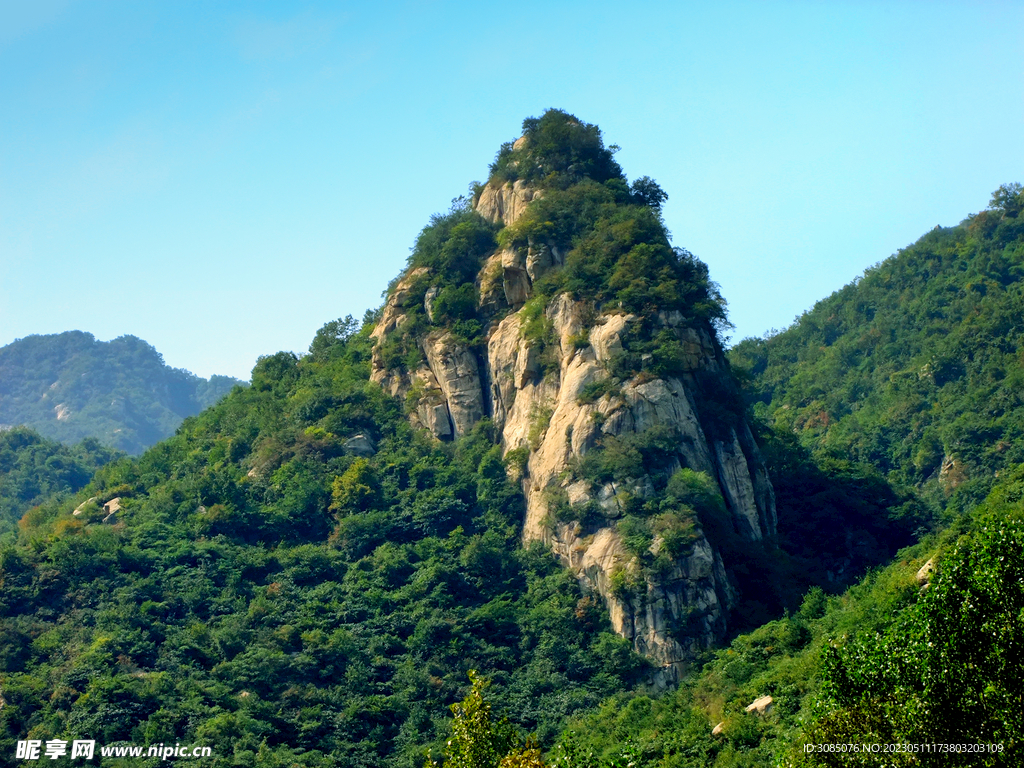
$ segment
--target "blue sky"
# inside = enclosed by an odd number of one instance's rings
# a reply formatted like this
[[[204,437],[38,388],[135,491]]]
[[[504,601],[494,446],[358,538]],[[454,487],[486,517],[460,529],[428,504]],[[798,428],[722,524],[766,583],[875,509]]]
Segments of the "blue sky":
[[[653,175],[670,195],[664,214],[675,241],[706,261],[729,302],[735,340],[785,326],[811,305],[938,224],[951,225],[984,206],[998,184],[1024,179],[1024,3],[859,2],[643,3],[631,8],[611,2],[401,3],[117,2],[0,2],[0,345],[33,333],[82,329],[104,339],[132,333],[151,342],[176,368],[246,377],[257,356],[285,349],[302,352],[324,321],[379,305],[386,283],[401,270],[418,229],[486,173],[500,143],[517,137],[522,119],[557,106],[599,126],[630,178]]]

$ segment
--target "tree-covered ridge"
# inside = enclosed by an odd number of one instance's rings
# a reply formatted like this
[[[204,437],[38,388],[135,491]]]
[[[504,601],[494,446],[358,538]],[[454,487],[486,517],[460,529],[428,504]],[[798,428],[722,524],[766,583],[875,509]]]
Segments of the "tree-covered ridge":
[[[490,181],[505,182],[524,180],[542,188],[564,188],[586,179],[601,183],[612,181],[624,181],[623,170],[613,158],[615,147],[605,148],[599,127],[582,121],[572,115],[557,109],[548,109],[540,118],[526,118],[522,125],[522,138],[518,141],[503,144],[490,168]]]
[[[435,215],[419,235],[409,257],[408,270],[421,270],[403,297],[402,308],[408,316],[400,334],[392,334],[383,355],[388,368],[404,365],[412,370],[419,361],[416,341],[433,329],[448,329],[468,345],[480,344],[489,325],[502,318],[511,308],[501,291],[487,291],[488,275],[480,272],[489,256],[502,249],[524,250],[542,246],[564,254],[564,268],[551,269],[533,287],[534,300],[541,305],[562,291],[595,304],[595,312],[624,310],[645,316],[631,365],[639,371],[641,356],[653,351],[658,360],[651,365],[665,365],[677,352],[667,338],[655,339],[654,319],[659,311],[681,311],[690,325],[701,328],[725,322],[725,304],[703,263],[682,248],[673,248],[659,212],[667,194],[648,176],[629,184],[611,150],[604,147],[599,128],[553,108],[540,117],[524,120],[522,142],[504,144],[492,168],[491,185],[520,179],[541,192],[514,227],[491,224],[473,209],[484,187],[476,184],[474,195],[457,199],[449,213]]]
[[[470,668],[489,677],[516,725],[550,742],[568,716],[634,684],[646,665],[608,627],[602,610],[546,552],[519,548],[521,497],[507,475],[486,423],[453,446],[413,433],[398,403],[368,382],[369,326],[354,334],[352,322],[328,323],[301,361],[288,352],[260,359],[250,388],[237,388],[218,405],[186,421],[177,435],[142,455],[106,466],[76,498],[50,501],[26,514],[19,543],[0,552],[0,688],[6,704],[0,711],[0,752],[13,754],[17,738],[93,738],[105,742],[212,744],[217,765],[282,765],[421,766],[429,748],[440,755],[448,706],[463,696]],[[121,506],[115,525],[105,524],[99,505],[116,497]],[[93,495],[97,499],[76,518],[69,510]]]
[[[1020,355],[1024,335],[1024,216],[1020,215],[1024,193],[1019,185],[1006,185],[995,193],[990,208],[951,228],[936,228],[911,246],[865,272],[864,276],[816,305],[785,332],[763,339],[747,339],[732,349],[731,360],[749,372],[757,413],[781,428],[798,432],[804,443],[834,455],[870,463],[902,483],[924,486],[929,496],[941,505],[951,492],[961,507],[982,498],[998,472],[1024,460],[1024,363]]]
[[[60,334],[28,336],[0,349],[0,425],[27,425],[47,437],[70,444],[91,437],[111,447],[135,454],[173,434],[183,419],[216,402],[240,381],[227,376],[212,376],[208,381],[181,369],[168,368],[155,348],[134,336],[123,336],[108,342],[97,341],[90,333],[72,331]]]
[[[56,496],[67,497],[83,488],[91,479],[96,469],[119,457],[121,453],[102,446],[93,438],[73,446],[67,446],[44,438],[24,427],[0,431],[0,537],[13,529],[16,522],[28,509]]]

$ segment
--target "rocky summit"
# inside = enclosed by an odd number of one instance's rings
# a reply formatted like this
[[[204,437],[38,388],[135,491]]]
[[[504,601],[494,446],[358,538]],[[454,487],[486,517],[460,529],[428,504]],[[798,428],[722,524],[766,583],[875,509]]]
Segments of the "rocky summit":
[[[551,158],[552,133],[569,137],[568,144],[595,130],[564,114],[549,113],[499,156],[516,174],[494,174],[456,214],[466,222],[475,218],[495,228],[495,248],[479,255],[479,269],[463,278],[471,282],[480,334],[468,339],[441,318],[437,305],[450,277],[416,259],[392,286],[375,329],[371,379],[407,403],[408,419],[440,440],[458,440],[483,418],[492,420],[506,458],[518,458],[525,505],[524,540],[544,540],[590,593],[601,595],[615,630],[658,667],[657,682],[675,682],[686,661],[726,636],[728,611],[736,599],[727,564],[699,518],[692,521],[685,546],[648,568],[674,532],[653,530],[645,552],[629,548],[623,523],[632,511],[648,520],[665,506],[667,483],[681,469],[712,480],[734,533],[754,547],[770,546],[776,530],[775,497],[763,461],[741,406],[722,407],[720,394],[737,390],[713,322],[677,301],[615,295],[616,284],[645,277],[628,274],[630,253],[660,247],[671,260],[693,260],[686,252],[669,250],[657,206],[634,191],[617,198],[607,190],[626,187],[623,176],[612,172],[602,185]],[[640,230],[630,217],[656,220],[646,239],[628,233],[612,273],[612,290],[574,288],[558,279],[566,269],[587,270],[587,243],[608,219]],[[588,460],[657,435],[656,460],[598,473],[586,471]],[[596,221],[572,221],[553,228],[548,216],[576,217],[564,201],[590,197],[605,208]],[[399,359],[387,352],[401,337],[412,352]],[[593,154],[608,152],[598,143]]]

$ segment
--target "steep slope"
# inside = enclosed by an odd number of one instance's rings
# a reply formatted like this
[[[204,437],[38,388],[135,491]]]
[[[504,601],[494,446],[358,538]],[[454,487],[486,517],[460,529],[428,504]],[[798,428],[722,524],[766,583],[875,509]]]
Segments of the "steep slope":
[[[203,744],[215,751],[203,765],[420,767],[445,746],[448,707],[465,695],[470,669],[493,682],[488,693],[514,724],[549,748],[571,719],[602,710],[575,734],[609,760],[564,760],[566,768],[635,764],[768,765],[785,754],[820,692],[818,648],[858,627],[887,631],[894,613],[913,606],[921,591],[913,579],[934,539],[838,600],[813,591],[799,611],[738,639],[679,690],[651,702],[651,688],[678,679],[690,660],[756,613],[747,610],[779,573],[766,566],[792,557],[774,544],[803,530],[800,558],[821,560],[815,528],[832,524],[836,551],[866,549],[848,522],[854,512],[880,541],[874,555],[846,564],[821,563],[822,578],[842,580],[891,544],[887,517],[907,506],[879,474],[831,457],[816,467],[789,431],[760,435],[768,462],[784,471],[777,503],[716,331],[724,310],[703,264],[669,243],[658,213],[665,194],[648,178],[628,184],[595,129],[563,113],[553,112],[524,124],[526,138],[502,148],[486,185],[425,228],[380,312],[325,324],[303,357],[284,352],[259,359],[250,388],[237,388],[144,455],[107,464],[74,499],[59,491],[28,511],[0,549],[0,753],[12,754],[18,739],[84,736],[101,742]],[[61,470],[42,449],[29,448],[30,471]],[[778,702],[764,717],[744,709],[766,693]],[[1001,608],[1010,619],[1019,615],[1019,588]],[[1020,507],[1019,474],[1005,501]],[[1013,223],[1003,208],[994,227]]]
[[[97,341],[91,334],[73,331],[54,335],[35,335],[20,339],[0,349],[0,426],[26,425],[50,438],[70,444],[92,436],[109,446],[135,454],[171,435],[184,418],[210,406],[241,381],[218,375],[206,381],[184,370],[168,368],[155,348],[137,338],[127,335],[108,342]]]
[[[722,538],[739,537],[753,552],[772,540],[775,530],[774,495],[715,330],[723,309],[703,263],[670,245],[659,215],[665,193],[646,176],[630,186],[594,127],[553,109],[524,123],[524,136],[501,149],[489,182],[422,232],[405,273],[393,285],[375,329],[372,379],[406,402],[411,421],[442,440],[459,439],[485,418],[492,422],[526,496],[525,540],[543,540],[606,605],[615,630],[660,667],[659,681],[674,681],[685,661],[722,638],[736,589],[721,555]]]
[[[81,736],[105,744],[203,744],[214,750],[202,765],[276,767],[284,765],[422,768],[429,748],[439,755],[445,736],[447,707],[460,698],[472,668],[494,681],[492,689],[516,724],[549,743],[570,716],[638,683],[647,671],[645,661],[612,632],[601,609],[542,547],[521,548],[522,497],[507,475],[486,422],[452,445],[412,430],[397,403],[369,380],[370,324],[357,334],[354,322],[332,322],[318,334],[307,357],[281,353],[260,359],[249,388],[238,388],[143,456],[111,463],[76,498],[56,497],[23,515],[17,546],[0,546],[0,754],[13,755],[18,739]]]
[[[955,528],[927,538],[837,597],[812,589],[798,611],[738,637],[675,690],[657,698],[635,691],[616,696],[569,726],[546,764],[576,768],[608,768],[630,762],[639,766],[838,766],[883,764],[877,756],[861,759],[822,745],[903,744],[971,744],[946,755],[895,754],[884,764],[896,766],[1020,766],[1024,727],[1019,705],[1024,677],[1024,657],[1016,650],[1024,640],[1024,582],[1020,581],[1024,562],[1024,466],[1002,476],[990,496]],[[770,706],[758,708],[750,705],[771,696]]]
[[[898,482],[920,487],[937,507],[952,503],[961,509],[981,499],[1001,471],[1024,460],[1024,248],[1024,193],[1019,185],[1005,185],[994,194],[990,208],[951,228],[936,228],[909,247],[865,272],[864,276],[816,305],[790,328],[769,338],[745,340],[731,351],[731,361],[749,372],[758,414],[779,428],[799,434],[802,442],[822,453],[871,463]]]

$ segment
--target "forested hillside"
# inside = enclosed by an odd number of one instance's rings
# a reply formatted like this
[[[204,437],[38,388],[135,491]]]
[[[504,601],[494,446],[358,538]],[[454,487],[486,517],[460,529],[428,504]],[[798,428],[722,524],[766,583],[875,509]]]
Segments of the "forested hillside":
[[[642,679],[646,664],[610,629],[603,611],[545,551],[518,547],[523,504],[485,422],[453,446],[412,431],[398,403],[369,382],[369,325],[356,335],[349,324],[332,324],[315,339],[313,353],[299,361],[288,352],[265,358],[254,368],[252,388],[238,389],[138,460],[122,460],[100,470],[94,483],[73,500],[54,500],[30,512],[22,523],[22,546],[5,550],[0,568],[2,618],[0,752],[13,755],[15,739],[83,735],[106,743],[184,741],[213,744],[218,759],[204,765],[391,765],[421,768],[428,747],[441,752],[448,706],[460,696],[474,667],[495,681],[493,690],[518,723],[550,740],[567,717]],[[103,524],[102,504],[116,497],[122,507],[115,524]],[[70,510],[93,495],[97,500],[76,518]]]
[[[115,457],[93,445],[61,450],[24,430],[9,431],[0,454],[18,528],[0,541],[0,755],[14,755],[19,739],[94,739],[101,745],[197,744],[212,747],[213,757],[176,759],[177,766],[347,766],[422,768],[428,759],[449,768],[595,768],[833,764],[834,755],[804,753],[807,741],[970,739],[1003,743],[986,764],[1017,765],[1024,606],[1020,524],[1024,479],[1001,449],[999,484],[982,509],[966,509],[990,481],[967,473],[957,485],[902,466],[899,453],[864,450],[886,432],[879,410],[898,375],[876,377],[863,362],[862,405],[815,426],[785,415],[812,405],[776,403],[835,353],[794,346],[788,374],[771,354],[778,339],[743,344],[733,355],[748,369],[762,422],[754,421],[717,337],[724,308],[703,262],[670,242],[659,212],[666,193],[649,177],[628,183],[596,127],[554,109],[524,122],[524,137],[501,147],[487,183],[427,224],[381,310],[326,323],[302,357],[285,352],[259,358],[249,387],[237,387],[139,457]],[[1006,188],[996,207],[962,227],[964,242],[934,263],[976,247],[1012,277],[984,288],[991,301],[1015,291],[1020,190]],[[945,490],[959,494],[945,529],[936,524]],[[114,341],[152,363],[156,352],[136,339]],[[957,467],[990,454],[980,448],[939,463]],[[989,322],[951,299],[968,324]],[[857,309],[833,344],[854,336]],[[911,756],[900,765],[957,765]],[[959,381],[973,394],[972,361]],[[930,282],[906,278],[932,301]],[[879,288],[877,306],[902,305]],[[973,393],[982,414],[997,407]]]
[[[829,597],[817,588],[808,592],[799,610],[735,639],[670,694],[656,698],[633,691],[610,698],[598,711],[573,721],[550,756],[547,764],[561,768],[609,768],[621,766],[882,766],[1018,766],[1024,754],[1024,725],[1019,704],[1024,687],[1024,468],[1002,477],[988,499],[941,534],[929,536],[840,596]],[[879,753],[843,751],[853,744],[906,745],[910,751]],[[770,695],[770,703],[758,710],[750,706]]]
[[[154,348],[136,337],[124,336],[108,342],[97,341],[91,334],[72,330],[63,334],[29,336],[0,348],[0,426],[28,426],[46,437],[70,444],[92,437],[106,445],[135,455],[173,433],[183,419],[216,402],[240,381],[217,375],[206,381],[184,370],[169,368]]]
[[[4,533],[13,529],[16,522],[28,509],[49,499],[68,497],[89,483],[96,469],[119,457],[120,452],[102,446],[94,439],[86,439],[81,443],[70,447],[44,438],[25,427],[0,431],[0,542]]]
[[[944,507],[950,498],[960,510],[982,499],[999,472],[1024,461],[1024,282],[1024,195],[1019,184],[1004,185],[994,194],[989,208],[951,228],[937,228],[904,250],[866,271],[862,277],[814,306],[790,328],[766,339],[747,339],[731,350],[731,361],[748,372],[757,414],[774,426],[798,434],[802,443],[823,454],[869,463],[898,483],[920,487],[931,503]]]

